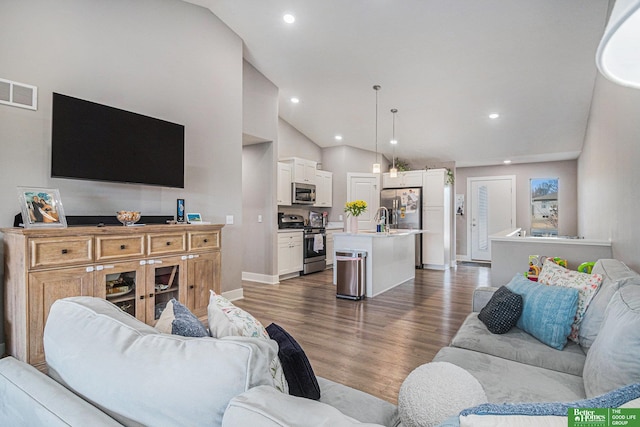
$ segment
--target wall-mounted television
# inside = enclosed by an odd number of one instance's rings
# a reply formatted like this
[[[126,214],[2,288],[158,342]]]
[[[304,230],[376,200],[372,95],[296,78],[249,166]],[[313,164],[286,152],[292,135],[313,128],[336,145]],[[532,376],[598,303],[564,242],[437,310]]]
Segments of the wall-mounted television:
[[[184,126],[178,124],[53,92],[52,119],[52,144],[51,177],[133,183],[180,188],[184,188]]]

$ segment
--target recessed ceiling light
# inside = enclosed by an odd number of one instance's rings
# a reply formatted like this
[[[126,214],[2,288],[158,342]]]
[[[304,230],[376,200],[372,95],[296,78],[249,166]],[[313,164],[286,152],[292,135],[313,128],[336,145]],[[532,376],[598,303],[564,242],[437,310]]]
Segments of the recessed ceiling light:
[[[498,113],[491,113],[490,115],[489,113],[489,118],[492,119],[496,119],[500,117],[500,114]]]
[[[508,160],[504,160],[503,163],[506,164],[511,164],[512,161],[507,159]]]
[[[294,23],[295,21],[295,16],[294,16],[291,14],[285,14],[283,17],[284,22],[290,24]]]
[[[300,102],[299,98],[295,97],[291,97],[293,98],[290,98],[290,101],[295,104],[299,103]]]
[[[395,145],[399,142],[398,141],[394,139],[392,139],[391,141],[390,139],[390,144]]]
[[[343,139],[342,135],[335,135],[335,140],[340,141]]]

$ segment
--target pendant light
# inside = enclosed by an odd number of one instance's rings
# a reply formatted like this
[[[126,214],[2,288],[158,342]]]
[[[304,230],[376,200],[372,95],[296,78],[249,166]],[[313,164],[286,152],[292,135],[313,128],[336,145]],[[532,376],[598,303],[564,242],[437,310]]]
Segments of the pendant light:
[[[373,88],[376,92],[376,101],[375,132],[375,158],[372,169],[372,173],[381,173],[381,166],[378,160],[378,92],[382,87],[379,85],[374,85]]]
[[[390,142],[391,143],[393,147],[392,162],[392,167],[389,172],[390,172],[390,177],[393,178],[397,178],[398,172],[397,168],[395,166],[395,146],[397,145],[397,141],[395,137],[395,116],[398,110],[394,108],[395,109],[391,109],[393,116],[392,139]]]

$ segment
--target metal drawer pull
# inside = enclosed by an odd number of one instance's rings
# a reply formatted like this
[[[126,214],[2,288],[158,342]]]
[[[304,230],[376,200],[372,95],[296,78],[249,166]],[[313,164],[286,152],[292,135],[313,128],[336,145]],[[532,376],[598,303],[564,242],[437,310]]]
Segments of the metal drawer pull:
[[[67,254],[68,252],[68,250],[66,249],[62,249],[61,252],[63,254]]]
[[[122,244],[121,246],[120,244],[120,249],[123,250],[126,248],[126,245]]]
[[[204,241],[204,243],[208,243],[209,240],[205,238]]]
[[[168,240],[166,243],[167,246],[170,246],[171,244],[170,240],[169,242]]]

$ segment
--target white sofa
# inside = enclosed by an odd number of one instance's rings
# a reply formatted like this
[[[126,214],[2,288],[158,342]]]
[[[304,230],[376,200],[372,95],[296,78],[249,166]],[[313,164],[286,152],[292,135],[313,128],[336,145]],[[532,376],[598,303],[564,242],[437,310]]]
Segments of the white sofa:
[[[278,352],[277,342],[270,340],[239,337],[215,338],[190,338],[162,333],[125,313],[104,299],[88,297],[75,297],[56,301],[52,306],[45,329],[44,342],[49,377],[11,357],[0,360],[0,425],[23,426],[53,425],[200,426],[283,426],[306,425],[347,426],[364,424],[394,426],[400,423],[396,406],[368,394],[322,378],[318,378],[322,396],[319,402],[283,394],[274,387],[268,364]]]

